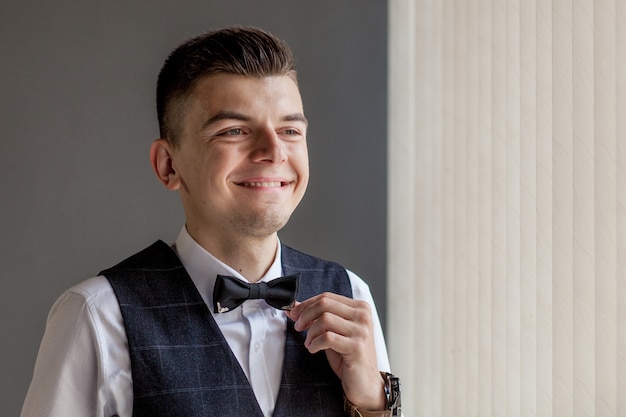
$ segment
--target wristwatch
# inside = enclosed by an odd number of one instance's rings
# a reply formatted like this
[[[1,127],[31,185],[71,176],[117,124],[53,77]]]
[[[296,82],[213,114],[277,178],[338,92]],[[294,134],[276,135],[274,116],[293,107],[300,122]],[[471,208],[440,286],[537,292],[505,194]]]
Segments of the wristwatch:
[[[397,417],[401,416],[401,388],[400,379],[391,373],[385,372],[381,372],[381,376],[385,382],[384,386],[386,399],[386,410],[374,411],[360,409],[352,404],[344,395],[344,410],[348,415],[350,417]]]

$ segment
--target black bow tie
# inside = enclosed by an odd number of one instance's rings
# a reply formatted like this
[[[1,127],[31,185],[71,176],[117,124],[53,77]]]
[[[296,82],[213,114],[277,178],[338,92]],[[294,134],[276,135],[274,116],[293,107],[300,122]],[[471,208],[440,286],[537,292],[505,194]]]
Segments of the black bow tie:
[[[245,301],[249,299],[263,299],[270,305],[275,308],[283,310],[290,310],[294,307],[298,286],[299,273],[294,275],[277,278],[267,283],[263,282],[253,284],[249,284],[233,277],[218,275],[215,283],[213,295],[214,313],[224,313],[233,310]]]

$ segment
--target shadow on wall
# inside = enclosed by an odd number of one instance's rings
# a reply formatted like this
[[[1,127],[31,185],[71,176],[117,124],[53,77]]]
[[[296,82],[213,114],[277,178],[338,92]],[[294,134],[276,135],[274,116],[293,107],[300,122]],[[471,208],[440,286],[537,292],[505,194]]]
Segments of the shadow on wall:
[[[147,153],[150,142],[158,136],[154,106],[154,85],[157,73],[167,53],[181,41],[210,28],[236,24],[260,26],[287,40],[295,52],[306,113],[310,122],[309,143],[312,177],[307,195],[281,236],[284,242],[315,255],[339,261],[362,276],[370,284],[383,320],[385,311],[386,213],[386,2],[334,1],[299,2],[273,0],[262,2],[235,0],[226,4],[202,1],[156,1],[81,3],[8,0],[0,5],[0,45],[7,64],[0,66],[1,118],[0,162],[6,173],[1,180],[4,191],[0,261],[5,274],[0,282],[0,320],[2,331],[0,390],[6,415],[18,415],[30,378],[47,313],[55,299],[65,289],[160,238],[171,242],[184,222],[177,196],[162,189],[151,173]]]

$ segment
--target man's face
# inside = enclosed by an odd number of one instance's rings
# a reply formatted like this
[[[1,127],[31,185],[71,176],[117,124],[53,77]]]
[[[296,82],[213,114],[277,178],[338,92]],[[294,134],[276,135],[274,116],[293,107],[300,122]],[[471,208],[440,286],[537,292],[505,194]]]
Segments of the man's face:
[[[258,78],[227,74],[218,74],[206,77],[198,82],[182,108],[180,141],[178,146],[171,149],[172,167],[176,173],[189,231],[195,236],[205,235],[213,238],[264,237],[274,233],[284,226],[303,196],[308,182],[309,173],[306,134],[307,125],[299,92],[296,83],[286,75]]]

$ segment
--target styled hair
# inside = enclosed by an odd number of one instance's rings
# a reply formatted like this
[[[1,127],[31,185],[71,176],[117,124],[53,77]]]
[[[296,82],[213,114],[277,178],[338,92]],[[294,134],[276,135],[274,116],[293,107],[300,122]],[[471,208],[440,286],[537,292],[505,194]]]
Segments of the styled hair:
[[[157,89],[157,112],[160,135],[175,145],[178,144],[179,125],[184,101],[189,95],[198,80],[212,74],[223,73],[259,77],[286,75],[297,81],[293,55],[287,44],[264,30],[253,28],[234,27],[211,31],[186,41],[174,50],[167,58],[158,76]]]

